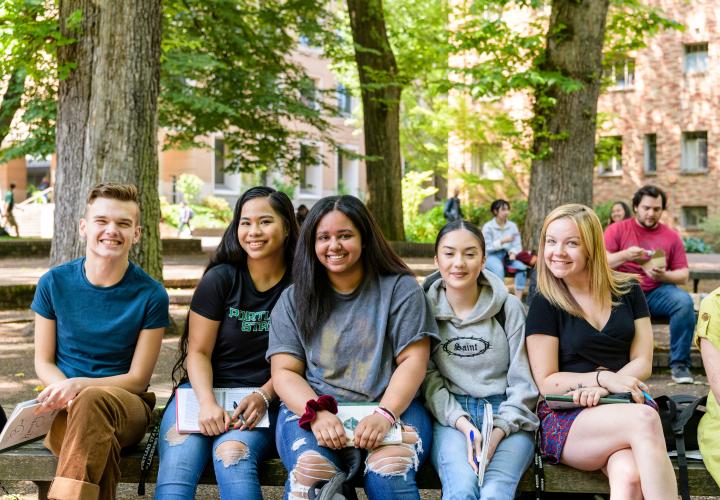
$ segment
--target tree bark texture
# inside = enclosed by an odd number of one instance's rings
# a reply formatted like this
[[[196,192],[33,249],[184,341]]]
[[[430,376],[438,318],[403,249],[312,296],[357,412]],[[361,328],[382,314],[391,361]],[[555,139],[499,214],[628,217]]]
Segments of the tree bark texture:
[[[399,241],[404,240],[401,179],[401,160],[399,130],[399,109],[402,89],[397,77],[398,70],[395,58],[387,36],[383,11],[382,0],[347,0],[362,96],[364,123],[364,135],[368,192],[367,205],[379,224],[386,238]]]
[[[533,128],[534,135],[533,152],[535,156],[531,166],[529,205],[523,232],[523,239],[527,248],[537,249],[543,220],[551,210],[564,203],[581,203],[592,207],[592,196],[597,105],[600,88],[602,65],[602,53],[609,0],[554,0],[548,30],[546,52],[539,65],[542,70],[556,72],[580,82],[581,89],[566,92],[555,85],[546,85],[536,89],[535,96]]]
[[[135,184],[139,188],[143,236],[132,252],[130,257],[156,279],[162,279],[161,241],[159,235],[160,206],[158,192],[157,105],[159,89],[161,32],[161,0],[60,0],[60,18],[62,34],[78,41],[57,51],[60,64],[72,61],[76,66],[67,79],[60,81],[57,128],[57,180],[55,190],[55,227],[51,257],[52,265],[80,256],[84,253],[84,244],[78,233],[78,221],[84,215],[86,197],[90,188],[97,183],[110,181]],[[80,28],[72,32],[67,25],[67,18],[79,9],[83,16]]]

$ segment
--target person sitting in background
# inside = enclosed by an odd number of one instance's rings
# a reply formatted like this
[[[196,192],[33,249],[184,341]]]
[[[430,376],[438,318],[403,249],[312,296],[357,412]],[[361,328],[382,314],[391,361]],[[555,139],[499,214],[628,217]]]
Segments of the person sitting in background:
[[[641,276],[640,285],[645,295],[651,315],[668,317],[670,322],[670,357],[669,362],[673,381],[680,384],[694,382],[690,369],[690,351],[695,323],[694,303],[688,292],[679,287],[687,282],[689,275],[687,256],[679,234],[660,222],[661,216],[666,207],[667,197],[661,189],[648,184],[634,194],[632,204],[636,217],[611,224],[606,228],[604,237],[610,267],[620,271]],[[652,267],[645,265],[659,249],[665,254],[664,265]]]
[[[617,201],[612,205],[609,218],[608,225],[623,220],[631,218],[632,213],[629,207],[625,202],[621,201]]]
[[[698,440],[701,453],[706,467],[716,481],[720,486],[720,407],[718,403],[720,399],[720,288],[717,288],[702,300],[695,335],[695,342],[700,350],[710,389],[707,397],[706,412],[702,418],[698,427]]]
[[[483,225],[482,231],[487,247],[487,258],[485,267],[499,277],[504,279],[506,266],[515,271],[514,278],[514,294],[521,300],[527,279],[527,265],[516,258],[522,250],[521,236],[516,224],[509,220],[510,210],[510,205],[508,201],[499,199],[492,202],[490,209],[494,218]]]
[[[303,223],[309,211],[306,205],[302,204],[298,206],[296,213],[296,218],[298,226],[302,226]]]

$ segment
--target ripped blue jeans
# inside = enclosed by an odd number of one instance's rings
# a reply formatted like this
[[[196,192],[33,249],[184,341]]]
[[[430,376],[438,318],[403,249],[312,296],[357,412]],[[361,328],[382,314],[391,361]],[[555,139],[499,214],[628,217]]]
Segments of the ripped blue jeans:
[[[428,413],[420,402],[415,399],[400,418],[406,429],[419,439],[415,444],[388,445],[377,448],[369,453],[365,465],[364,488],[369,500],[419,500],[419,494],[415,479],[416,470],[423,462],[432,442],[432,423]],[[276,440],[281,459],[289,473],[285,486],[285,499],[293,500],[300,497],[292,493],[307,492],[308,486],[301,483],[311,483],[332,477],[339,469],[345,469],[338,454],[333,450],[320,446],[312,432],[299,428],[298,417],[283,404],[281,404],[277,423]]]
[[[158,449],[160,456],[155,499],[193,499],[200,478],[207,464],[212,461],[221,498],[237,498],[240,491],[243,499],[254,500],[263,500],[258,475],[258,466],[262,461],[275,453],[274,436],[277,410],[270,409],[270,428],[258,428],[248,431],[231,430],[218,436],[205,436],[201,434],[177,434],[176,429],[176,402],[174,397],[164,414],[161,424]],[[220,446],[230,441],[234,441],[244,446]],[[190,387],[190,384],[184,384],[179,387]]]

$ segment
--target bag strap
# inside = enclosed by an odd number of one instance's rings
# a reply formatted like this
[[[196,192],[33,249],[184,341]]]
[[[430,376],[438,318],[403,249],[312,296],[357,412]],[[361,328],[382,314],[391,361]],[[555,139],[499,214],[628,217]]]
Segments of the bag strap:
[[[175,396],[177,387],[174,387],[170,397],[162,411],[157,423],[155,424],[150,432],[143,454],[141,461],[140,473],[137,492],[138,496],[145,496],[145,485],[147,481],[147,477],[151,468],[157,449],[157,447],[162,420],[167,409]]]
[[[543,459],[540,450],[540,430],[538,429],[535,435],[535,448],[533,468],[535,487],[535,500],[543,500],[544,498],[545,484]]]
[[[677,459],[679,471],[678,487],[682,500],[690,500],[687,461],[685,446],[684,435],[681,428],[680,432],[675,432],[675,438],[677,455]]]
[[[698,406],[705,406],[706,404],[707,396],[697,398],[693,396],[687,396],[681,395],[677,400],[675,395],[671,398],[678,404],[687,404],[673,420],[673,432],[675,433],[684,431],[684,427],[692,417]]]

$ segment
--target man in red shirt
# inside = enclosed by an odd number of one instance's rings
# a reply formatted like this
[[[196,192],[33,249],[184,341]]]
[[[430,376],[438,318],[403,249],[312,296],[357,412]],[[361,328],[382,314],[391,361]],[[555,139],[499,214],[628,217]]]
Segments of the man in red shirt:
[[[693,301],[689,294],[678,286],[686,283],[689,276],[687,258],[681,238],[676,232],[660,222],[661,216],[666,207],[667,195],[660,189],[651,185],[645,185],[633,195],[633,210],[636,216],[607,226],[604,238],[610,266],[618,271],[637,274],[641,277],[640,283],[646,297],[651,315],[668,317],[670,322],[670,366],[673,380],[677,383],[693,383],[693,378],[690,369],[690,349],[696,320]],[[653,267],[644,266],[656,250],[662,250],[666,257],[666,265]]]

